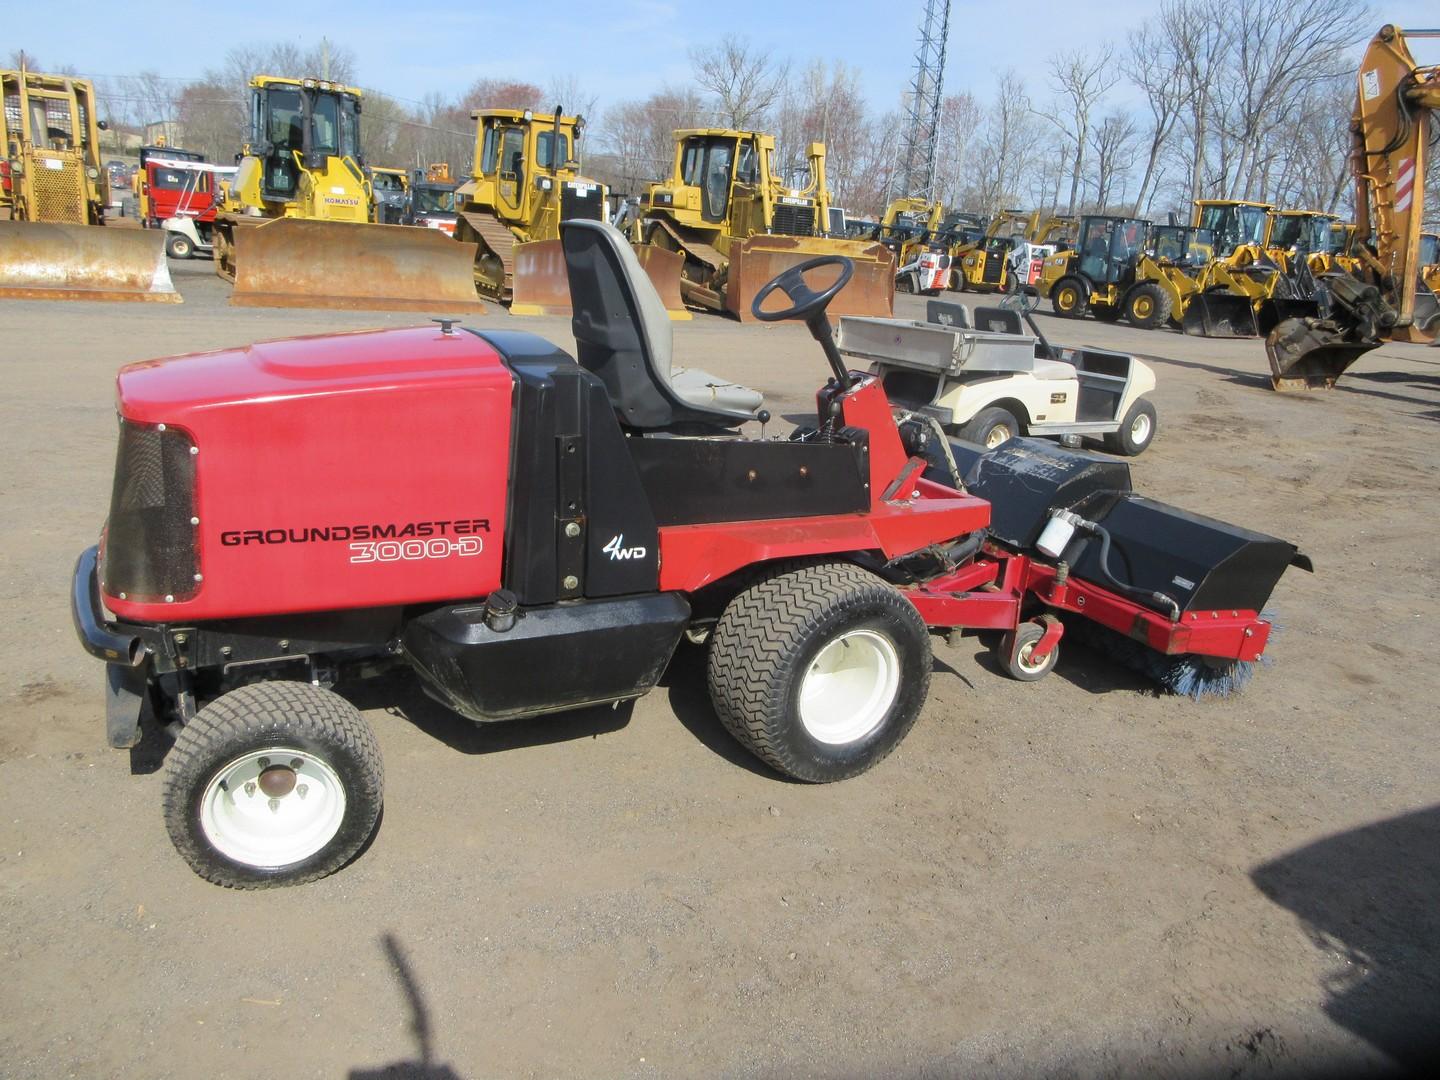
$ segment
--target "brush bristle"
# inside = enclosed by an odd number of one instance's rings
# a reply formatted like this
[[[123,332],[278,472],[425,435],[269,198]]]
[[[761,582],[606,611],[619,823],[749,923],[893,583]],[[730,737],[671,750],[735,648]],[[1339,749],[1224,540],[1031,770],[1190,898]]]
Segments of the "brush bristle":
[[[1238,692],[1253,678],[1257,664],[1252,662],[1218,660],[1191,654],[1168,656],[1157,652],[1104,626],[1079,617],[1066,619],[1066,634],[1105,653],[1149,679],[1166,692],[1198,701],[1208,698],[1226,697]]]

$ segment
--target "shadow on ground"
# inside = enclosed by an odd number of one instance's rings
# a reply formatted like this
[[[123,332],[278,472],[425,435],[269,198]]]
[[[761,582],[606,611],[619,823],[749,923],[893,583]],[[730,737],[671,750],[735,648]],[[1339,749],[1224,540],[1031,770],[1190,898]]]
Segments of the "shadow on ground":
[[[1410,1073],[1432,1075],[1440,1060],[1440,809],[1439,805],[1325,838],[1253,869],[1252,880],[1267,897],[1296,915],[1318,948],[1336,955],[1336,968],[1324,983],[1324,1012],[1335,1022],[1370,1043]]]
[[[403,949],[392,933],[382,936],[382,946],[404,997],[410,1014],[410,1035],[415,1045],[415,1057],[372,1068],[355,1068],[348,1071],[348,1080],[461,1080],[460,1075],[450,1065],[434,1061],[434,1040],[429,1011],[423,992]]]

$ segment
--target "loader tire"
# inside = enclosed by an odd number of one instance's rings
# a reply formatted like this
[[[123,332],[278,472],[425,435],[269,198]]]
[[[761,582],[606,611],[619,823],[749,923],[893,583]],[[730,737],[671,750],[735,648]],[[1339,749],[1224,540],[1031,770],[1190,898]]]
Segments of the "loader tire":
[[[1106,434],[1103,438],[1104,444],[1111,452],[1131,457],[1139,455],[1153,442],[1157,426],[1156,409],[1146,398],[1139,398],[1133,403],[1123,419],[1120,428],[1115,432]]]
[[[1141,329],[1154,329],[1163,325],[1170,319],[1173,307],[1172,297],[1154,282],[1146,282],[1133,287],[1126,296],[1124,302],[1124,316],[1131,325]]]
[[[163,790],[164,823],[177,850],[199,876],[229,888],[256,889],[312,882],[341,868],[363,848],[375,830],[382,806],[383,767],[373,731],[358,710],[339,695],[307,683],[270,681],[241,686],[212,701],[184,726],[175,742]]]
[[[714,707],[723,724],[744,747],[778,772],[804,782],[825,783],[852,777],[876,765],[893,751],[913,726],[926,699],[932,661],[928,629],[915,607],[892,586],[861,568],[844,562],[803,566],[779,565],[731,600],[714,629],[708,660],[708,681]]]
[[[1069,318],[1079,318],[1084,316],[1089,308],[1087,290],[1079,279],[1072,277],[1061,278],[1051,290],[1052,309],[1057,316]]]

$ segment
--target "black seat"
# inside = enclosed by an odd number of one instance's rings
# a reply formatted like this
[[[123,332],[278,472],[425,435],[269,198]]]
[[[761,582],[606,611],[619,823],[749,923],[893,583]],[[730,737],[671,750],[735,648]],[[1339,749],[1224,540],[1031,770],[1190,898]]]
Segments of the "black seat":
[[[999,307],[977,307],[974,312],[975,328],[984,331],[1019,335],[1024,333],[1021,317],[1017,311]]]
[[[967,310],[963,304],[937,300],[928,300],[926,307],[926,318],[927,322],[945,326],[950,326],[958,328],[972,328]]]
[[[602,379],[621,423],[640,431],[698,433],[729,431],[756,417],[750,412],[722,408],[684,397],[671,382],[672,336],[670,321],[662,302],[623,235],[610,224],[588,220],[562,221],[560,229],[569,283],[579,364]]]

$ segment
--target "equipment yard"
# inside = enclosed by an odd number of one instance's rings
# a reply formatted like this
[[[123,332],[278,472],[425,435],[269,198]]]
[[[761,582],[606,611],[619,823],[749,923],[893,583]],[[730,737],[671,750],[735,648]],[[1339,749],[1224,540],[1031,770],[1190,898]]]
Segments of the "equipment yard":
[[[387,811],[367,850],[347,868],[298,889],[222,890],[193,874],[167,841],[155,739],[128,753],[106,748],[100,668],[78,648],[70,615],[71,571],[103,525],[116,453],[115,372],[125,363],[282,337],[425,323],[417,313],[237,308],[208,261],[169,262],[183,305],[6,301],[4,593],[13,613],[1,632],[10,675],[0,698],[0,864],[6,997],[0,1047],[6,1077],[721,1075],[1293,1075],[1419,1065],[1440,1016],[1440,765],[1436,513],[1440,471],[1440,349],[1388,342],[1365,353],[1327,393],[1275,394],[1263,344],[1036,315],[1054,342],[1128,352],[1155,369],[1156,441],[1131,464],[1137,492],[1295,542],[1316,570],[1285,573],[1270,600],[1278,631],[1252,684],[1224,700],[1171,696],[1068,637],[1054,677],[1031,684],[1007,679],[976,636],[935,637],[929,698],[913,731],[886,761],[840,785],[794,783],[772,772],[729,735],[709,702],[702,649],[683,640],[658,689],[632,703],[477,725],[434,703],[405,671],[340,688],[366,713],[386,759]],[[702,312],[674,326],[676,361],[763,392],[772,436],[813,416],[820,354],[802,324],[746,324]],[[518,318],[492,303],[465,326],[532,331],[573,350],[568,317]],[[924,319],[924,297],[897,295],[895,315]],[[416,428],[414,440],[444,442],[447,431]]]

